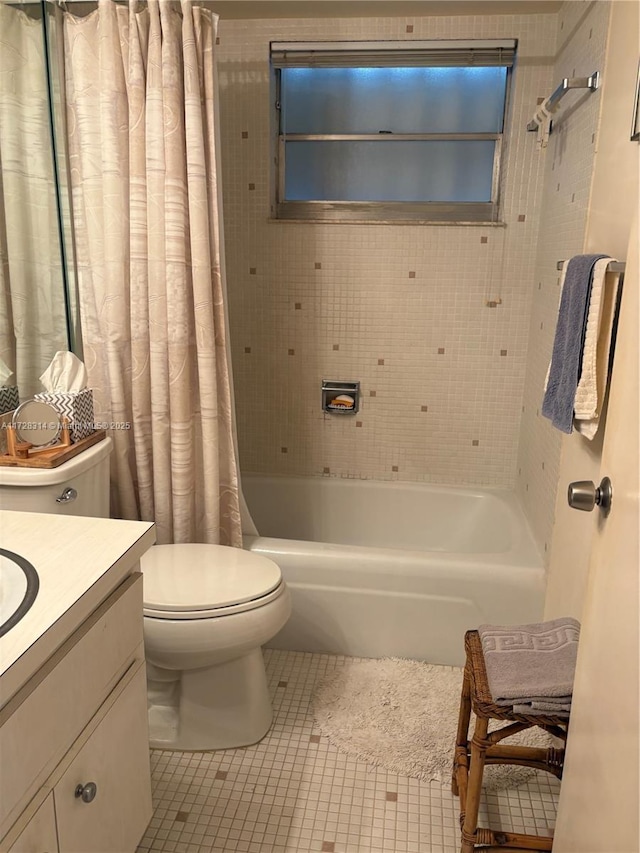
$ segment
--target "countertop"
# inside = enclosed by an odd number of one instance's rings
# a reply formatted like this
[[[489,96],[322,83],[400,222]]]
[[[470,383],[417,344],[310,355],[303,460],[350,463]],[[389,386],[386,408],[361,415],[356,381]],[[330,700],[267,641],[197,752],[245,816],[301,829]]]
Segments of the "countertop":
[[[17,625],[0,638],[0,672],[1,704],[5,703],[30,676],[68,637],[89,614],[133,569],[140,558],[155,541],[154,523],[24,512],[0,511],[0,547],[21,555],[36,568],[40,583],[38,594],[31,608]]]

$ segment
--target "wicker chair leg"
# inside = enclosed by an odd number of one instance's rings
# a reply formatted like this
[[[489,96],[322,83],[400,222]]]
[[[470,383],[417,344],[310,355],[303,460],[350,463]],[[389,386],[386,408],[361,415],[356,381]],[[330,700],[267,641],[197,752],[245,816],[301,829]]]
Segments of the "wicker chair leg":
[[[477,828],[478,816],[486,752],[490,744],[487,739],[488,725],[488,718],[477,717],[473,738],[471,742],[471,755],[465,814],[462,829],[462,836],[461,853],[474,853],[475,847],[475,836]]]
[[[456,748],[464,748],[465,752],[468,750],[468,734],[471,711],[471,682],[468,664],[464,670],[459,716],[456,740]],[[458,763],[454,757],[452,777],[452,792],[456,797],[459,792],[457,773]]]

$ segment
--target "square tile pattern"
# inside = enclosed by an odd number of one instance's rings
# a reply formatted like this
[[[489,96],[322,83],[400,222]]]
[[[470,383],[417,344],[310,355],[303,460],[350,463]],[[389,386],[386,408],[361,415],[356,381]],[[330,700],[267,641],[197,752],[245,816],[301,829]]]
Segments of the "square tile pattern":
[[[347,657],[266,649],[265,660],[274,710],[274,722],[269,734],[258,744],[245,748],[203,753],[151,751],[154,804],[154,815],[137,852],[202,853],[206,851],[245,851],[249,853],[297,853],[319,851],[338,853],[369,853],[377,850],[392,853],[457,853],[460,846],[457,800],[448,786],[411,779],[367,764],[337,750],[315,728],[311,704],[314,684],[333,668],[343,666]],[[545,835],[554,825],[559,783],[541,772],[531,782],[514,790],[486,794],[481,806],[481,825]]]
[[[571,108],[578,100],[570,102],[557,115],[544,160],[544,171],[540,181],[542,195],[540,228],[533,272],[531,312],[518,457],[516,487],[541,553],[549,553],[554,521],[562,436],[540,412],[544,391],[546,374],[553,347],[560,293],[560,275],[555,264],[586,250],[585,239],[600,112],[601,90],[579,101],[579,109]],[[560,37],[553,73],[554,82],[572,76],[589,76],[594,68],[600,69],[606,78],[605,57],[611,5],[604,2],[593,3],[587,7],[580,3],[565,2],[558,13]]]
[[[243,471],[291,476],[322,476],[326,467],[332,477],[506,487],[514,486],[533,291],[545,162],[550,158],[525,128],[538,99],[553,91],[558,22],[556,13],[357,18],[221,20],[218,65],[220,85],[221,150],[228,301],[240,458]],[[269,41],[471,39],[518,38],[518,61],[514,71],[504,151],[500,225],[314,223],[273,220],[273,172]],[[360,429],[353,418],[326,415],[320,407],[320,382],[324,377],[361,380]],[[429,418],[422,415],[422,405],[429,405]]]
[[[564,77],[604,71],[610,4],[568,1],[557,14],[393,17],[380,18],[222,20],[219,51],[222,169],[229,312],[241,464],[245,472],[321,476],[326,467],[334,477],[516,487],[542,554],[551,541],[562,436],[539,412],[552,347],[560,292],[556,262],[583,251],[600,112],[600,95],[570,94],[556,118],[548,147],[540,151],[526,125],[534,110]],[[270,40],[499,38],[518,37],[518,54],[506,131],[501,220],[505,227],[383,224],[369,225],[270,221],[272,177],[269,48]],[[352,419],[325,416],[319,406],[321,379],[327,376],[362,380],[361,430]],[[420,415],[428,402],[429,418]],[[390,468],[399,462],[397,478]]]

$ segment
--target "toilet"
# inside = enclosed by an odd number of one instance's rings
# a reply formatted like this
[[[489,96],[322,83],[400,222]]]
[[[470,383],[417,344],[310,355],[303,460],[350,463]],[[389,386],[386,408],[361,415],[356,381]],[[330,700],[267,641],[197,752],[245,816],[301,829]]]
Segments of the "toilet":
[[[144,637],[148,679],[150,744],[156,748],[203,751],[244,746],[258,742],[270,730],[272,711],[261,647],[284,626],[291,612],[290,595],[278,566],[267,558],[240,549],[217,545],[195,544],[155,545],[141,559],[144,584]]]
[[[203,751],[244,746],[259,741],[268,731],[273,717],[261,647],[284,626],[291,612],[290,595],[277,564],[263,556],[228,546],[201,544],[155,545],[141,560],[144,591],[144,641],[147,664],[150,746],[168,749]],[[106,439],[54,469],[0,468],[0,509],[102,517],[108,516],[110,439]]]

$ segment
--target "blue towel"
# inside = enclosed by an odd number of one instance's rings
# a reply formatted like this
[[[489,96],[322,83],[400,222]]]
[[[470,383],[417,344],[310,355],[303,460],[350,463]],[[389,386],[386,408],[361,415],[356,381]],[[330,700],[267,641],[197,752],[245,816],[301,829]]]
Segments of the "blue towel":
[[[586,324],[592,280],[593,268],[597,260],[608,256],[600,254],[574,256],[568,263],[559,310],[549,377],[542,407],[542,414],[551,420],[554,426],[566,434],[572,433],[575,398],[580,376]]]

